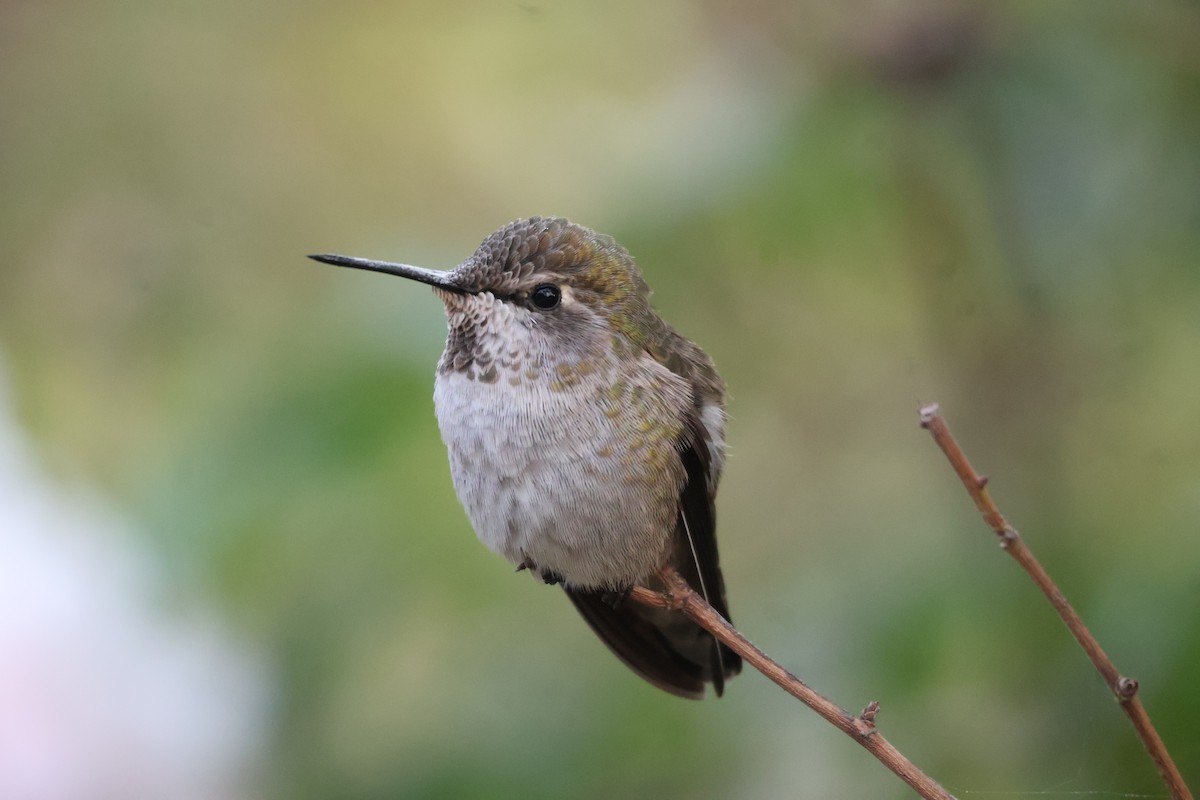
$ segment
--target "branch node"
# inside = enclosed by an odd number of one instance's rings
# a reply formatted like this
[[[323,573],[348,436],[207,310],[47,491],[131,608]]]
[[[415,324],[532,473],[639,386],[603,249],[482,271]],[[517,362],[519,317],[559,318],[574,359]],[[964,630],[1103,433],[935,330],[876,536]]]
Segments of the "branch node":
[[[1139,690],[1139,684],[1137,680],[1133,678],[1125,676],[1120,676],[1116,683],[1115,692],[1119,700],[1123,702],[1133,698]]]
[[[980,490],[984,489],[988,484],[990,480],[988,476],[984,475],[979,475],[976,481],[977,486]]]
[[[1002,530],[999,534],[1001,548],[1006,550],[1020,538],[1018,531],[1010,525],[1005,524]]]
[[[880,707],[878,700],[871,700],[860,714],[858,718],[859,722],[868,727],[874,729],[876,717]]]

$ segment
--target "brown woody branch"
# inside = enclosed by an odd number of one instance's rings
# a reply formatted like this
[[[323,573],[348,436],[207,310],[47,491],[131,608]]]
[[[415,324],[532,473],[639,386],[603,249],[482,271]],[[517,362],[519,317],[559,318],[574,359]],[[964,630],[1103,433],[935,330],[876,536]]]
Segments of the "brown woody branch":
[[[1192,795],[1138,697],[1138,682],[1120,673],[1060,590],[1026,545],[1016,529],[1008,523],[987,491],[987,478],[975,472],[941,415],[939,406],[935,403],[921,408],[919,414],[921,426],[929,431],[947,458],[988,525],[999,538],[1001,547],[1008,552],[1029,575],[1056,610],[1105,681],[1130,721],[1175,800],[1192,800]]]
[[[919,769],[878,732],[874,724],[879,704],[873,700],[857,717],[816,692],[750,642],[719,614],[671,567],[665,567],[658,575],[666,587],[662,594],[640,586],[634,587],[630,598],[647,605],[681,611],[731,649],[759,671],[861,745],[927,800],[954,800],[953,796]]]

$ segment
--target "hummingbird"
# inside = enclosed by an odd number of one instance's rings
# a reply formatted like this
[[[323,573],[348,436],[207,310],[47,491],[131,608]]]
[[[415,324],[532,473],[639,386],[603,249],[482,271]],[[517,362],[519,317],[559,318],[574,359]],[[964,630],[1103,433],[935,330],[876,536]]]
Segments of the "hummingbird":
[[[625,601],[634,585],[660,590],[659,569],[670,565],[727,620],[729,616],[716,542],[714,501],[725,458],[725,386],[708,354],[667,324],[650,304],[650,290],[631,255],[612,238],[561,218],[532,217],[512,222],[489,235],[467,260],[449,271],[329,254],[309,256],[319,262],[399,276],[429,285],[445,307],[449,332],[435,375],[434,404],[457,495],[477,535],[486,546],[546,584],[560,585],[585,621],[620,660],[650,684],[677,696],[700,699],[709,683],[720,697],[726,680],[739,673],[742,659],[681,613]]]

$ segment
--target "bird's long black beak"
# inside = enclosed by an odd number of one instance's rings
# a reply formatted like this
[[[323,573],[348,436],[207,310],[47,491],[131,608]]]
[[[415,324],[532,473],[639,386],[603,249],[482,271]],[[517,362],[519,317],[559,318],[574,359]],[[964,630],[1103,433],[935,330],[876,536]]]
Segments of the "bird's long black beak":
[[[430,269],[399,263],[387,262],[330,254],[315,254],[307,256],[313,260],[337,266],[360,269],[398,276],[414,280],[437,287],[444,290],[459,293],[465,293],[464,289],[454,283],[450,272]]]

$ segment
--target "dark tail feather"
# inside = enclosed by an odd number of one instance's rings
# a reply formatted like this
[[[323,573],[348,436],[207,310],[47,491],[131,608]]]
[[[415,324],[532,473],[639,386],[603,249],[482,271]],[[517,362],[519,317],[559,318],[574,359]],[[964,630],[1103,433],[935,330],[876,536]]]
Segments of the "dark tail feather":
[[[677,696],[693,699],[703,698],[706,683],[712,682],[718,697],[723,689],[724,679],[740,670],[740,659],[730,652],[724,660],[712,636],[678,612],[654,608],[627,601],[614,608],[610,602],[611,592],[583,590],[564,587],[568,596],[596,634],[632,670],[655,686]]]
[[[701,593],[713,608],[727,621],[731,621],[727,605],[725,588],[722,574],[716,563],[715,550],[710,558],[697,561],[689,557],[680,558],[678,568],[680,574],[693,589]],[[723,694],[724,680],[740,673],[742,666],[742,658],[707,632],[702,632],[708,646],[709,675],[718,698]],[[703,630],[689,622],[693,631]],[[701,569],[702,564],[709,567],[706,571]]]

